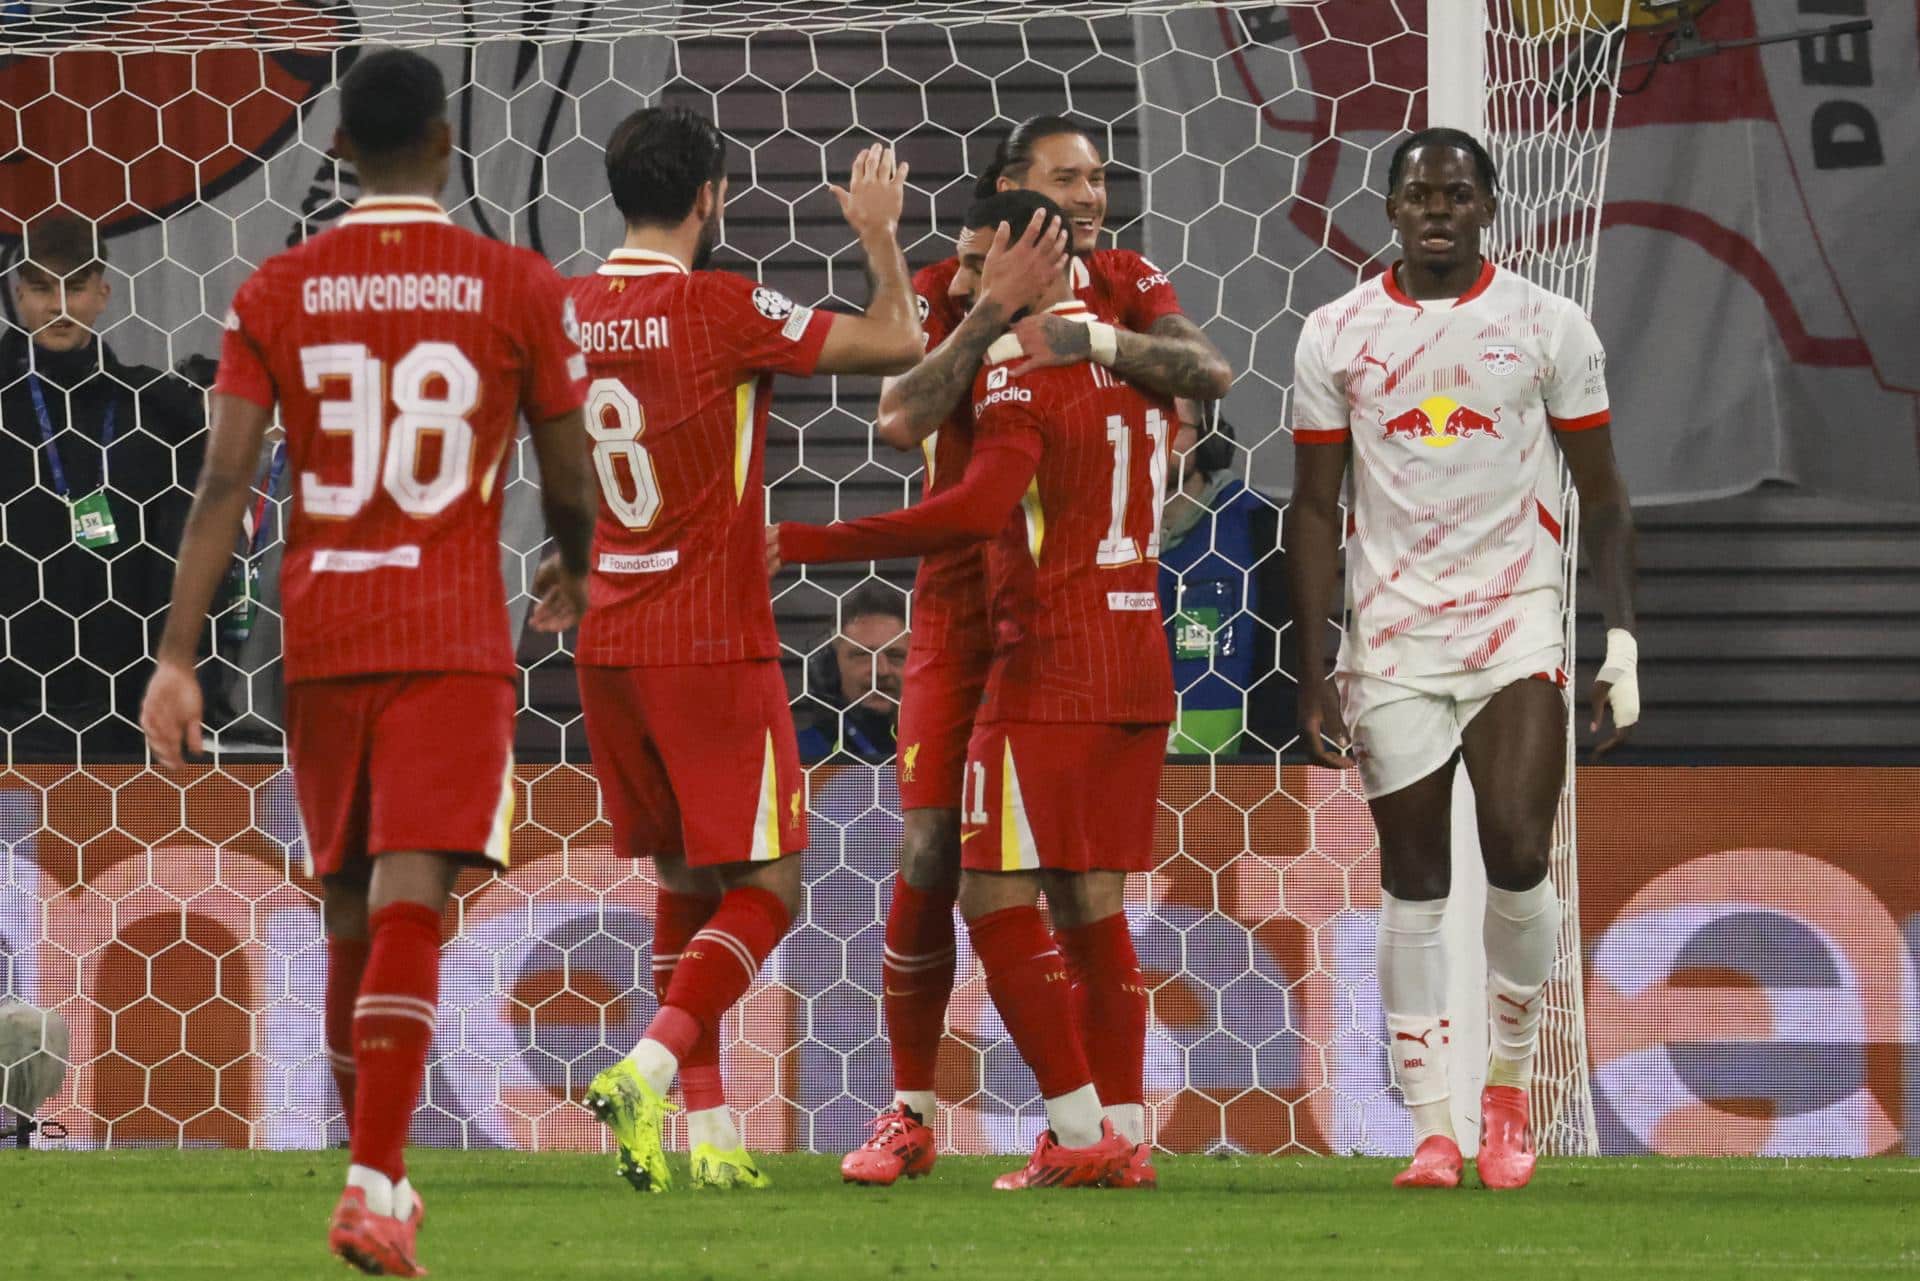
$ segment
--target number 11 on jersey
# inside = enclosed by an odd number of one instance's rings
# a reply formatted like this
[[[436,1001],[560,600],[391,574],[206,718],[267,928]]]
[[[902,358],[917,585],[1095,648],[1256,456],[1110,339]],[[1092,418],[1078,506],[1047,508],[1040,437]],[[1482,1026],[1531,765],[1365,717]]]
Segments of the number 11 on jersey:
[[[1115,458],[1111,483],[1111,514],[1109,530],[1099,545],[1096,562],[1103,567],[1115,567],[1133,563],[1142,557],[1140,540],[1127,534],[1125,528],[1132,473],[1133,430],[1122,415],[1114,414],[1107,418],[1106,433]],[[1145,541],[1145,559],[1157,560],[1160,554],[1162,513],[1168,467],[1168,423],[1160,408],[1148,409],[1144,426],[1153,446],[1147,463],[1151,488],[1152,525]]]

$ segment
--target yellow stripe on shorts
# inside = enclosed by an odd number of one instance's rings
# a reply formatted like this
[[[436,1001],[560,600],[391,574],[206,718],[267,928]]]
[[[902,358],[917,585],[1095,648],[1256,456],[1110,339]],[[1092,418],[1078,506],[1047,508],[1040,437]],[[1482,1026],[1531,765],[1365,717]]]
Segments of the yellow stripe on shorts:
[[[1003,871],[1039,870],[1040,865],[1036,845],[1025,808],[1023,795],[1011,750],[1011,742],[1008,738],[1003,745],[1003,777],[1000,848]]]
[[[781,857],[781,846],[779,824],[778,783],[773,739],[770,730],[765,732],[762,778],[755,815],[753,841],[750,856],[751,861],[770,861]]]

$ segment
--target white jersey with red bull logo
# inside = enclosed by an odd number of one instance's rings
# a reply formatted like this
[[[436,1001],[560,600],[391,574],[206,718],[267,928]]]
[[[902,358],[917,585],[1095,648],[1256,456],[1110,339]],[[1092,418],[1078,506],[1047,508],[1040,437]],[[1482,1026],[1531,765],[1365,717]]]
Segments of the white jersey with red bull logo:
[[[1487,263],[1474,286],[1457,299],[1413,301],[1396,284],[1397,266],[1311,314],[1297,347],[1292,429],[1306,443],[1352,442],[1351,498],[1347,544],[1347,627],[1338,662],[1341,671],[1393,679],[1477,672],[1562,643],[1562,532],[1557,450],[1550,433],[1592,429],[1609,423],[1604,351],[1588,318],[1575,303]]]

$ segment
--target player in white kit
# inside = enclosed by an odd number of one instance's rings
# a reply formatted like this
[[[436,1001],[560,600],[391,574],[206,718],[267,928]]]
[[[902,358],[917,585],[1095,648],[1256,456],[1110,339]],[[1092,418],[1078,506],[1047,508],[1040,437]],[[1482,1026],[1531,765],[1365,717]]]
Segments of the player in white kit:
[[[1488,886],[1484,931],[1489,974],[1490,1053],[1477,1172],[1486,1187],[1523,1187],[1534,1171],[1527,1092],[1561,916],[1547,861],[1564,774],[1565,682],[1559,457],[1565,457],[1581,502],[1581,530],[1608,629],[1607,656],[1591,695],[1593,729],[1611,706],[1614,730],[1599,750],[1614,747],[1638,718],[1631,513],[1610,443],[1604,349],[1579,306],[1483,259],[1480,248],[1497,203],[1493,161],[1470,134],[1433,128],[1411,136],[1391,159],[1387,208],[1405,258],[1311,316],[1297,346],[1293,424],[1297,467],[1285,541],[1302,663],[1301,734],[1315,763],[1343,769],[1357,764],[1381,845],[1380,986],[1394,1077],[1413,1115],[1417,1153],[1397,1185],[1455,1187],[1463,1164],[1450,1119],[1442,916],[1450,886],[1450,818],[1455,762],[1463,758],[1473,784]],[[1346,624],[1332,687],[1325,679],[1325,611],[1336,580],[1342,483],[1351,462],[1352,486],[1347,530]]]

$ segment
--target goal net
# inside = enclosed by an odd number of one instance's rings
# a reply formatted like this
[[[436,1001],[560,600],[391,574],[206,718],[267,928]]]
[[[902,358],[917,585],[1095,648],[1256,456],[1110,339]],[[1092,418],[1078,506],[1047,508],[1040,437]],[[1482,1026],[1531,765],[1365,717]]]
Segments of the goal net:
[[[1427,118],[1426,7],[1420,4],[621,3],[355,0],[79,1],[7,5],[0,77],[0,237],[51,214],[77,214],[99,230],[114,292],[98,325],[136,399],[122,428],[154,439],[137,476],[114,460],[113,499],[157,543],[192,485],[196,442],[160,430],[154,389],[206,378],[228,297],[255,264],[337,220],[358,189],[329,153],[337,78],[370,43],[420,45],[446,70],[458,156],[445,200],[461,225],[541,250],[567,274],[585,273],[620,236],[600,167],[600,141],[636,105],[673,101],[710,113],[734,144],[721,264],[810,303],[858,308],[865,295],[854,243],[825,187],[870,140],[894,141],[914,169],[902,236],[915,267],[945,257],[975,176],[1013,122],[1061,110],[1093,125],[1110,160],[1108,238],[1157,262],[1239,374],[1219,413],[1236,435],[1197,492],[1253,532],[1241,543],[1217,513],[1188,526],[1187,568],[1169,578],[1184,700],[1228,715],[1168,767],[1156,835],[1163,860],[1128,906],[1154,996],[1147,1079],[1155,1134],[1172,1150],[1399,1152],[1411,1135],[1387,1077],[1373,959],[1379,854],[1353,782],[1299,763],[1277,532],[1292,474],[1285,415],[1292,350],[1305,315],[1393,258],[1380,200],[1391,146]],[[279,738],[277,540],[288,481],[263,458],[259,504],[204,662],[219,751],[178,779],[149,770],[131,735],[141,668],[99,636],[145,632],[163,600],[128,556],[32,542],[33,493],[1,487],[0,612],[8,647],[0,694],[14,710],[0,795],[0,991],[66,1017],[73,1071],[48,1112],[80,1144],[317,1146],[342,1137],[322,1039],[323,938]],[[627,1049],[652,1015],[650,869],[616,860],[588,762],[566,644],[524,633],[514,868],[461,882],[418,1141],[476,1146],[599,1147],[604,1134],[576,1102],[594,1073]],[[893,766],[844,751],[810,771],[809,908],[726,1028],[725,1075],[750,1146],[831,1151],[855,1145],[891,1087],[879,1006],[882,926],[901,823]],[[1584,38],[1620,20],[1617,4],[1499,0],[1486,11],[1484,110],[1507,196],[1496,238],[1503,263],[1586,303],[1590,291],[1618,47]],[[919,461],[871,440],[876,382],[850,378],[778,385],[765,474],[778,518],[865,514],[917,497]],[[959,1152],[1019,1149],[1044,1122],[1032,1082],[995,1015],[961,933],[961,968],[941,1060],[942,1140]],[[1548,1151],[1591,1150],[1570,782],[1552,864],[1568,919],[1553,986],[1536,1112]],[[836,745],[848,700],[833,639],[852,591],[874,580],[904,590],[910,566],[785,574],[774,587],[797,714]],[[507,489],[503,560],[519,626],[542,536],[529,458],[519,458]],[[1568,58],[1590,58],[1594,92],[1565,93]]]

